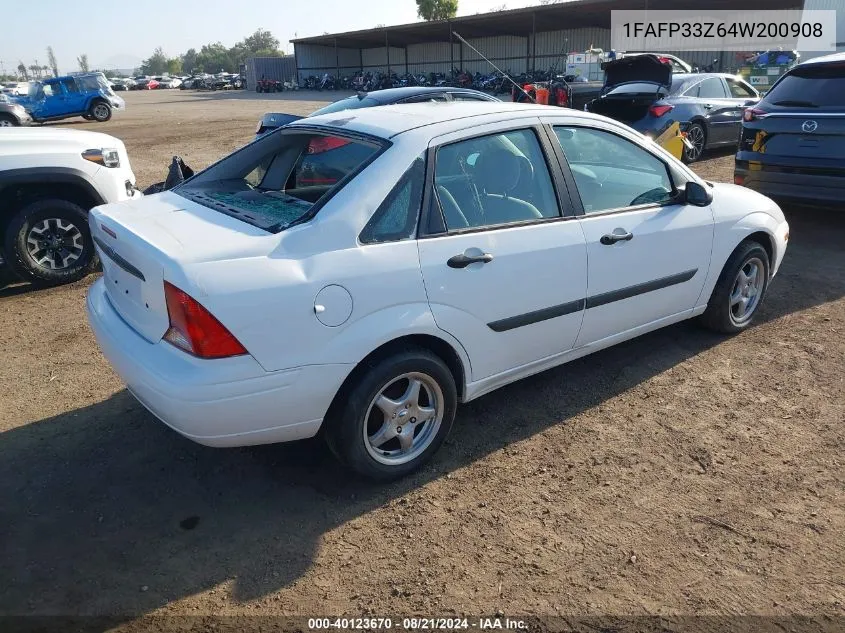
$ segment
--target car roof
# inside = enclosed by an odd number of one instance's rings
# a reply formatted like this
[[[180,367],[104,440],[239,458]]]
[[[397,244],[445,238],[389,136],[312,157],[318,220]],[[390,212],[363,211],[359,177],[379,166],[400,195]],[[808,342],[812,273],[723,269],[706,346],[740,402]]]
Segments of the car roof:
[[[605,118],[578,110],[531,104],[493,101],[480,102],[462,101],[461,102],[406,104],[387,105],[376,108],[363,108],[342,111],[304,118],[291,123],[289,127],[308,126],[328,126],[389,139],[405,132],[427,126],[439,125],[442,129],[438,130],[439,134],[499,121],[517,114],[540,116],[554,114],[605,120]]]
[[[845,62],[845,52],[841,52],[828,55],[817,57],[803,61],[797,66],[804,66],[817,64]]]
[[[418,95],[426,94],[451,92],[469,94],[482,95],[486,98],[490,98],[488,94],[475,90],[455,87],[437,86],[410,86],[406,87],[390,88],[372,91],[364,94],[368,97],[372,98],[382,103],[389,103]]]

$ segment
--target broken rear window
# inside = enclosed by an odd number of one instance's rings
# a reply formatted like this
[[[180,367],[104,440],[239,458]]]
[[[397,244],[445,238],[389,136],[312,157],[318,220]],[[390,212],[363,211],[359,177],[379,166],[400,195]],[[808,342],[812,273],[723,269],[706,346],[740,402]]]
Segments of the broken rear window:
[[[196,202],[271,232],[277,232],[308,219],[353,176],[370,162],[384,146],[375,141],[316,132],[287,130],[266,136],[224,159],[177,188],[175,192]]]

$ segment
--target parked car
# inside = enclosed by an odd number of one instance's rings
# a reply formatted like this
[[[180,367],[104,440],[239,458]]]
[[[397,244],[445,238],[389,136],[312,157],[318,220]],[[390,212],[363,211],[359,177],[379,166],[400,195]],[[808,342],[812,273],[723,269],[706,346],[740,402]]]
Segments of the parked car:
[[[32,83],[27,97],[18,99],[19,103],[25,107],[35,122],[53,121],[80,116],[88,120],[103,122],[110,120],[114,111],[125,110],[125,102],[113,92],[108,82],[102,73],[89,73],[83,75],[59,77]]]
[[[8,127],[27,126],[32,123],[32,119],[30,115],[22,105],[10,101],[6,95],[0,95],[0,127]]]
[[[588,111],[608,116],[625,123],[642,133],[656,137],[674,123],[679,122],[689,142],[682,156],[687,163],[698,160],[705,149],[726,146],[735,146],[738,142],[744,108],[756,105],[760,97],[756,90],[740,78],[721,73],[698,73],[672,74],[671,65],[660,61],[655,55],[636,55],[605,63],[605,85],[601,96],[587,105]]]
[[[0,131],[0,245],[0,266],[17,276],[38,285],[52,285],[79,280],[94,269],[97,259],[87,220],[88,210],[98,205],[136,199],[142,196],[135,187],[135,179],[124,144],[116,138],[100,133],[52,128],[13,128]]]
[[[792,68],[776,82],[758,105],[745,111],[738,153],[736,157],[734,179],[736,183],[776,198],[791,201],[841,207],[845,198],[845,73],[845,54],[840,53],[808,60]]]
[[[159,82],[156,78],[151,78],[145,81],[147,82],[141,88],[147,90],[152,90],[159,89],[161,86]]]
[[[108,80],[110,86],[113,91],[127,91],[131,89],[132,80],[123,78],[112,78]]]
[[[135,90],[141,90],[146,88],[146,86],[149,82],[150,78],[145,76],[137,76],[132,79],[133,83],[130,85],[130,89]]]
[[[382,480],[405,475],[425,463],[445,440],[458,406],[514,381],[669,324],[698,316],[714,330],[737,333],[750,325],[785,254],[789,228],[779,207],[766,197],[733,184],[710,184],[627,126],[580,111],[532,105],[478,102],[392,106],[335,112],[295,122],[240,149],[174,189],[130,204],[101,206],[91,212],[90,227],[103,261],[104,276],[88,290],[87,314],[102,351],[137,398],[169,426],[199,444],[237,446],[295,440],[323,433],[332,451],[357,472]],[[321,154],[339,157],[332,183],[312,179],[311,162]]]
[[[25,81],[23,82],[12,82],[6,83],[2,89],[2,93],[12,96],[25,96],[29,90],[30,82]]]
[[[663,63],[668,63],[671,67],[673,74],[679,74],[697,72],[689,63],[674,55],[664,53],[642,52],[626,52],[619,55],[618,59],[643,55],[650,55],[655,57]]]
[[[329,113],[393,104],[405,104],[427,102],[488,101],[501,102],[497,98],[480,91],[453,87],[418,86],[420,87],[407,87],[393,88],[367,92],[361,92],[356,95],[342,99],[317,110],[307,116],[311,117]],[[303,117],[279,113],[266,113],[259,122],[255,135],[259,136]]]

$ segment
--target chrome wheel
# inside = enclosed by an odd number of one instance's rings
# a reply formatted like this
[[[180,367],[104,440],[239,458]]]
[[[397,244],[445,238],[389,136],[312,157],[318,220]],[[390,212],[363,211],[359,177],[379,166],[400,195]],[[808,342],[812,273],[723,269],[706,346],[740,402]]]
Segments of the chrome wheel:
[[[27,251],[34,262],[41,267],[52,270],[61,270],[69,268],[82,256],[84,248],[83,236],[79,228],[71,222],[57,218],[48,218],[41,221],[31,227],[26,237]]]
[[[705,134],[703,128],[699,125],[695,124],[686,132],[686,139],[691,143],[692,147],[685,146],[684,152],[687,159],[690,162],[697,160],[701,155],[704,149],[705,143]]]
[[[102,103],[95,105],[92,115],[93,113],[94,118],[100,121],[107,119],[109,115],[109,107]]]
[[[410,372],[394,378],[378,391],[367,409],[363,431],[365,446],[370,456],[379,463],[391,466],[401,465],[416,459],[429,447],[436,436],[441,425],[445,408],[443,392],[437,382],[428,374],[417,372]]]
[[[10,120],[3,118],[4,119],[0,119],[0,127],[14,127],[14,123]]]
[[[755,257],[746,261],[739,271],[733,285],[729,299],[730,305],[729,314],[734,325],[741,325],[750,320],[758,306],[765,286],[765,266],[759,258]]]

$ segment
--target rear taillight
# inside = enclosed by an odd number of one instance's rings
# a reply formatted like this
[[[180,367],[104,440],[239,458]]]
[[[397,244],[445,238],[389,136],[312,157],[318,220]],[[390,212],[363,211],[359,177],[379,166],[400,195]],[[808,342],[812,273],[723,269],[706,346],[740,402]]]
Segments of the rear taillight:
[[[180,349],[200,358],[221,358],[247,354],[246,350],[236,338],[207,310],[189,295],[180,289],[165,281],[164,288],[170,326],[163,338]]]
[[[745,177],[741,175],[735,175],[734,178],[734,184],[742,186],[744,183]]]
[[[743,113],[743,121],[748,122],[758,120],[766,116],[767,112],[760,108],[746,108]]]
[[[675,107],[667,104],[659,105],[655,104],[649,108],[649,112],[652,116],[657,117],[661,117],[670,111]]]

